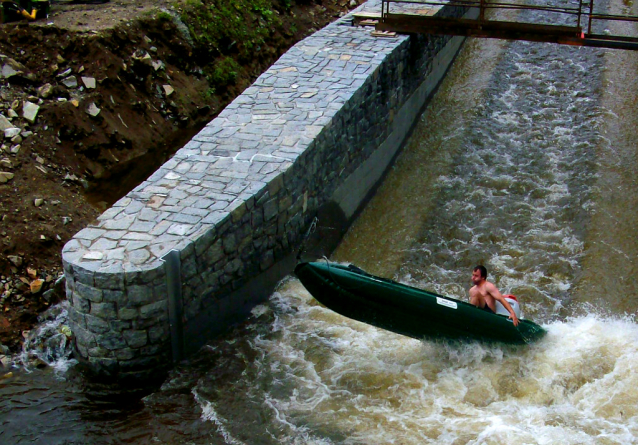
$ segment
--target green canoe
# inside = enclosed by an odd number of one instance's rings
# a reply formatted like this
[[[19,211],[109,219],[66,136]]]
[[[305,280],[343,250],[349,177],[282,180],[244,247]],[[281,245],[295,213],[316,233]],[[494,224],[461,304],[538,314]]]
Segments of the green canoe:
[[[419,339],[428,338],[441,338],[459,340],[476,340],[514,344],[523,344],[532,342],[544,336],[546,332],[542,327],[528,320],[522,319],[516,328],[507,316],[489,313],[465,302],[401,284],[390,280],[373,276],[354,266],[346,266],[325,262],[298,263],[294,272],[306,288],[318,301],[341,315],[397,333]]]

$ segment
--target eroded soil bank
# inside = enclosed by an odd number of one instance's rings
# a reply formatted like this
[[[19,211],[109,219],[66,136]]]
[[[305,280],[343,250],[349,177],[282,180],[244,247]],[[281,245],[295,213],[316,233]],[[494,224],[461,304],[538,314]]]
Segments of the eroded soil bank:
[[[4,137],[0,149],[0,342],[14,351],[20,348],[21,340],[37,320],[37,314],[63,297],[61,282],[54,286],[61,273],[60,251],[65,242],[109,206],[152,173],[292,45],[359,4],[362,0],[182,0],[178,1],[122,0],[99,4],[53,3],[49,18],[32,22],[16,22],[0,25],[0,137]]]

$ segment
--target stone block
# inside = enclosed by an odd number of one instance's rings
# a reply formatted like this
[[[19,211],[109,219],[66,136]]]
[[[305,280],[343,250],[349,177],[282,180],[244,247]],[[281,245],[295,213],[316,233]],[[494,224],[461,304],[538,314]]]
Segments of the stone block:
[[[118,290],[112,290],[106,289],[102,291],[103,295],[103,302],[110,302],[115,303],[119,306],[124,306],[127,301],[127,295],[124,291]]]
[[[195,252],[198,257],[202,256],[211,246],[217,237],[217,233],[214,227],[212,227],[202,234],[195,242]]]
[[[98,303],[103,301],[103,295],[102,290],[94,288],[95,287],[85,285],[85,284],[79,282],[75,284],[75,288],[76,292],[84,298],[92,302]]]
[[[277,198],[273,198],[265,202],[263,206],[263,210],[264,214],[263,216],[265,221],[269,221],[277,216],[279,210]]]
[[[154,301],[159,301],[168,299],[167,298],[168,292],[166,283],[161,283],[163,284],[153,286]],[[182,283],[182,286],[184,286],[184,283]]]
[[[113,303],[107,302],[101,303],[92,303],[91,306],[90,314],[103,319],[113,319],[117,317],[117,312]]]
[[[108,335],[102,335],[97,337],[97,343],[104,348],[111,350],[118,350],[127,347],[127,345],[124,339],[120,333],[114,333],[112,332]]]
[[[78,312],[72,305],[68,310],[68,314],[69,322],[73,327],[77,326],[86,329],[85,314]]]
[[[127,288],[127,298],[129,306],[141,306],[156,301],[153,293],[153,287],[146,285],[134,285]]]
[[[229,262],[228,262],[224,268],[224,272],[229,273],[227,274],[239,273],[240,270],[242,270],[243,265],[242,261],[238,258],[237,258],[233,260]]]
[[[204,253],[204,264],[211,265],[216,263],[224,257],[223,240],[219,239]]]
[[[116,376],[119,370],[119,365],[117,360],[113,358],[99,357],[89,357],[89,365],[97,374],[112,377]]]
[[[140,307],[140,319],[149,319],[162,316],[167,317],[168,315],[168,307],[167,300],[164,300],[145,305]]]
[[[181,268],[182,282],[187,281],[198,274],[198,269],[196,259],[192,256],[189,260],[183,263]]]
[[[98,334],[102,334],[110,331],[110,326],[108,322],[102,319],[92,315],[88,314],[85,317],[86,322],[86,326],[89,331]]]
[[[99,347],[88,348],[88,353],[89,357],[98,357],[103,358],[111,356],[111,351],[108,350],[98,346]]]
[[[80,282],[89,286],[95,286],[94,279],[94,272],[86,269],[77,265],[73,265],[73,277],[76,282]]]
[[[260,263],[260,268],[263,272],[274,264],[274,254],[273,250],[268,250],[261,256]]]
[[[115,358],[119,361],[124,361],[131,360],[139,356],[140,354],[139,350],[137,350],[129,348],[125,348],[118,350],[114,351]]]
[[[72,327],[72,331],[74,335],[77,344],[82,346],[87,349],[93,347],[97,345],[96,340],[96,335],[81,327],[76,325]]]
[[[107,289],[116,290],[124,290],[124,277],[122,273],[109,273],[95,272],[94,279],[95,287],[103,290]]]
[[[133,326],[132,325],[131,321],[127,320],[110,320],[109,323],[110,329],[115,332],[121,332],[124,330],[129,329]]]
[[[230,233],[223,237],[223,241],[222,239],[224,251],[227,254],[231,254],[235,253],[237,246],[237,241],[236,236],[234,233]]]
[[[164,344],[156,344],[154,345],[150,345],[140,348],[140,352],[142,356],[156,356],[166,349],[167,346]]]
[[[89,301],[84,298],[79,294],[74,292],[73,295],[73,306],[77,312],[85,313],[85,314],[90,312],[90,305]]]
[[[159,324],[148,329],[148,335],[149,339],[152,344],[164,342],[170,338],[170,329],[168,324]]]
[[[129,347],[135,349],[144,346],[148,343],[148,336],[146,330],[127,330],[123,332],[123,336],[125,340]]]
[[[138,318],[139,316],[139,310],[136,308],[128,308],[124,307],[126,308],[119,308],[118,312],[118,316],[120,320],[134,320]]]

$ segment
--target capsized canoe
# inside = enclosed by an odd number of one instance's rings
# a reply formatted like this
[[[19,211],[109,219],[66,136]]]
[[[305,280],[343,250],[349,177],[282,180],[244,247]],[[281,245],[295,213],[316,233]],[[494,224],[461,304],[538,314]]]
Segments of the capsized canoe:
[[[441,338],[459,340],[475,340],[513,344],[523,344],[532,342],[544,336],[546,332],[542,327],[528,320],[521,319],[518,326],[514,327],[512,322],[507,316],[489,313],[468,303],[371,275],[352,265],[347,266],[326,262],[309,262],[297,264],[295,274],[313,297],[327,307],[344,316],[397,333],[419,339],[428,338]]]

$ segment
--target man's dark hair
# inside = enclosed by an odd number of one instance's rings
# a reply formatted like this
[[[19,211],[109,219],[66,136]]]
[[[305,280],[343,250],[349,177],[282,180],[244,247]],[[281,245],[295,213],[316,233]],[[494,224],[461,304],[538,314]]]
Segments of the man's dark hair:
[[[484,266],[480,265],[478,265],[472,270],[475,271],[479,271],[481,275],[481,277],[486,279],[487,277],[487,270]]]

